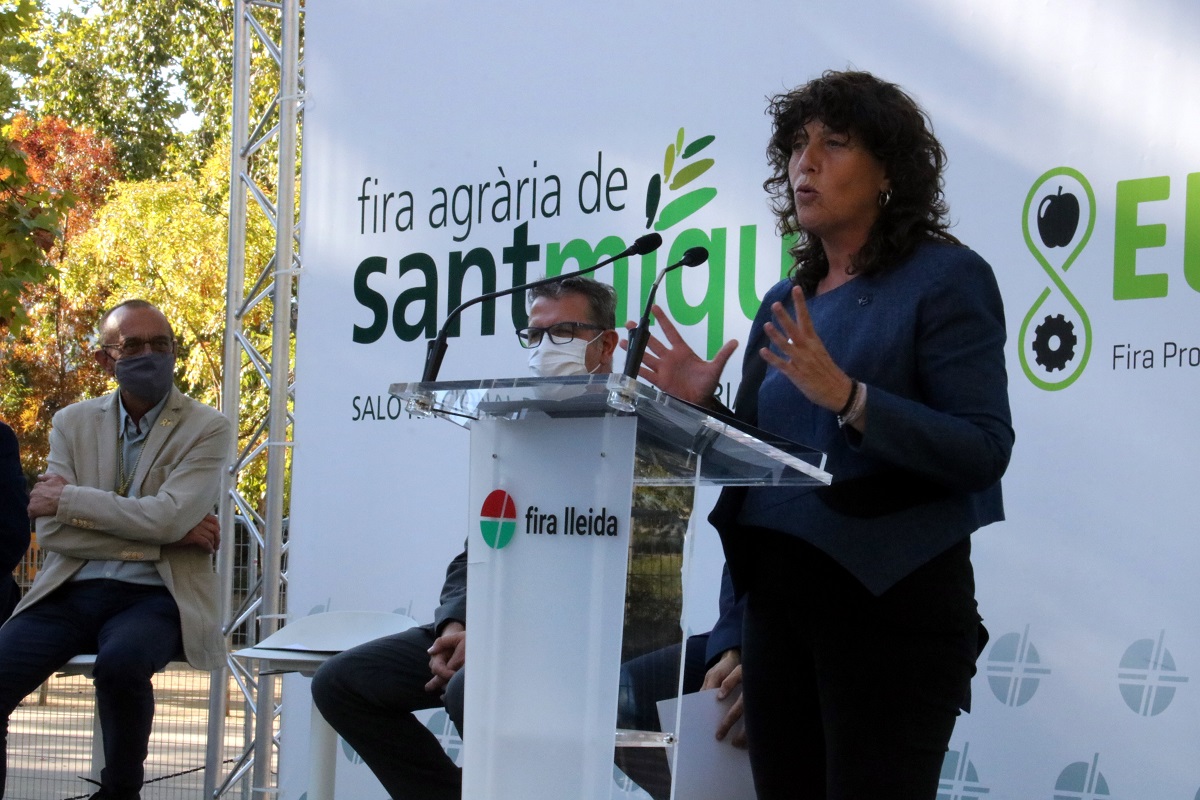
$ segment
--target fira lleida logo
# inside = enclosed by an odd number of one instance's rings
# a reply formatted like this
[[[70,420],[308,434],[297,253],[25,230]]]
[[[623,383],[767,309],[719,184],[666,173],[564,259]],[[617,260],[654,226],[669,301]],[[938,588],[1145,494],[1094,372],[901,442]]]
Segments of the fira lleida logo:
[[[519,518],[517,512],[517,504],[510,493],[496,488],[486,496],[480,510],[479,521],[481,537],[489,547],[499,550],[509,545],[512,541],[519,523],[523,523],[525,534],[596,540],[601,541],[620,537],[618,516],[609,513],[606,507],[596,508],[567,504],[559,511],[532,505],[526,507],[523,515]]]
[[[1037,648],[1030,636],[1030,628],[1027,624],[1021,633],[1011,632],[1000,636],[991,648],[984,668],[989,688],[995,698],[1006,706],[1015,707],[1024,705],[1032,699],[1042,681],[1050,676],[1051,670],[1042,660]]]
[[[1120,661],[1118,672],[1119,691],[1128,708],[1141,716],[1156,716],[1166,710],[1175,698],[1177,692],[1190,678],[1180,672],[1172,653],[1165,645],[1166,632],[1161,630],[1155,639],[1147,638],[1136,641],[1127,648]]]
[[[943,762],[936,800],[980,800],[991,795],[992,788],[981,782],[976,766],[969,757],[969,744],[964,744],[961,750],[949,750]],[[1095,753],[1089,761],[1078,761],[1069,764],[1060,771],[1055,781],[1051,796],[1052,800],[1112,800],[1113,796],[1106,778],[1100,769],[1100,753]]]
[[[1019,360],[1029,382],[1046,391],[1066,389],[1082,375],[1095,351],[1113,371],[1200,369],[1200,338],[1184,330],[1160,341],[1136,341],[1136,331],[1111,332],[1103,341],[1096,334],[1087,311],[1072,288],[1082,263],[1089,272],[1112,252],[1112,294],[1114,301],[1149,300],[1167,297],[1170,292],[1200,291],[1200,172],[1187,175],[1185,183],[1182,275],[1164,271],[1162,266],[1145,266],[1154,249],[1167,246],[1169,231],[1165,223],[1149,221],[1162,211],[1158,203],[1180,200],[1177,193],[1172,199],[1170,176],[1117,181],[1112,209],[1114,235],[1111,252],[1092,243],[1099,208],[1094,188],[1081,171],[1063,165],[1046,172],[1034,182],[1026,198],[1022,214],[1023,239],[1034,261],[1044,272],[1047,284],[1026,312],[1018,334]]]
[[[479,521],[482,538],[488,546],[494,549],[502,549],[510,543],[516,530],[516,506],[510,494],[497,488],[487,495],[481,508]]]
[[[990,794],[991,789],[982,783],[975,765],[969,757],[970,744],[965,742],[961,750],[948,750],[943,761],[936,800],[978,800]]]

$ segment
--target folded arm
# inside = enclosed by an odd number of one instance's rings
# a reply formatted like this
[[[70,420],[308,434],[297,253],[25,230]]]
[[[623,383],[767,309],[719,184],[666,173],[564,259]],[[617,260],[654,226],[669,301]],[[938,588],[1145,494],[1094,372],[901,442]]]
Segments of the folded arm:
[[[57,491],[58,495],[52,514],[37,514],[36,525],[40,545],[49,551],[82,559],[155,560],[161,557],[161,546],[183,543],[187,536],[198,537],[218,499],[221,471],[225,463],[232,435],[228,420],[214,415],[176,462],[153,468],[149,479],[158,489],[143,497],[123,497],[116,492],[75,484],[70,450],[66,437],[56,430],[51,431],[50,473],[46,479],[45,502],[50,503],[49,495]]]

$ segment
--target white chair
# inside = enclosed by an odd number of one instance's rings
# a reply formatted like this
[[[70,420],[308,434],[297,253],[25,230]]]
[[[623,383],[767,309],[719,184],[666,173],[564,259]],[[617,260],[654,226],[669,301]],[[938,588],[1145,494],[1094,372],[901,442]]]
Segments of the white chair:
[[[235,651],[234,657],[259,662],[259,674],[295,672],[310,678],[324,661],[342,651],[374,639],[398,633],[418,625],[411,617],[386,612],[332,611],[315,614],[292,621],[254,646]],[[313,705],[310,711],[310,762],[308,800],[333,800],[337,745],[337,735]]]
[[[93,703],[93,730],[90,778],[99,784],[101,771],[105,764],[102,732],[99,718],[98,707]],[[92,678],[97,654],[82,654],[74,657],[55,672],[56,676],[71,676],[75,675]],[[162,671],[173,668],[191,666],[185,661],[171,661]],[[47,685],[43,683],[42,690],[43,694],[40,702],[44,702],[44,694]]]

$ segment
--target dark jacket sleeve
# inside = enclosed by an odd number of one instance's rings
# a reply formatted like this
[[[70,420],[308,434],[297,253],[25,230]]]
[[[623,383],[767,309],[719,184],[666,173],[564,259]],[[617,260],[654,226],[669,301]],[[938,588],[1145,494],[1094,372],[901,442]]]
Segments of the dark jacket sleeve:
[[[910,471],[954,492],[978,492],[996,484],[1007,469],[1014,441],[1009,404],[1004,350],[1006,337],[1003,303],[992,270],[981,258],[967,250],[943,279],[933,283],[920,305],[915,368],[920,397],[904,397],[873,385],[868,388],[866,435],[860,437],[851,429],[846,432],[850,446],[879,461]]]
[[[6,620],[19,600],[20,590],[11,575],[30,545],[30,521],[27,514],[28,499],[25,479],[21,469],[18,442],[14,433],[6,424],[0,422],[0,623]]]
[[[725,651],[741,647],[742,622],[744,599],[736,599],[727,563],[723,568],[721,582],[719,603],[720,615],[708,638],[705,655],[706,668],[710,668]]]
[[[467,552],[464,542],[464,550],[453,559],[448,566],[440,598],[440,604],[434,615],[434,632],[440,633],[443,626],[450,621],[456,621],[466,624]]]
[[[7,425],[0,423],[0,568],[6,574],[11,573],[20,562],[30,543],[30,521],[27,514],[28,499],[25,479],[21,469],[18,442],[14,433]]]

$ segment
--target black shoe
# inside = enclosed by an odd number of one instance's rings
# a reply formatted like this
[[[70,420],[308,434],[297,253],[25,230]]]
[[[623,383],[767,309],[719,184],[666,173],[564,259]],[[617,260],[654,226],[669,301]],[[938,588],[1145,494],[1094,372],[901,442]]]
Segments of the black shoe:
[[[129,792],[123,793],[112,791],[103,787],[91,796],[88,800],[140,800],[140,792]]]

